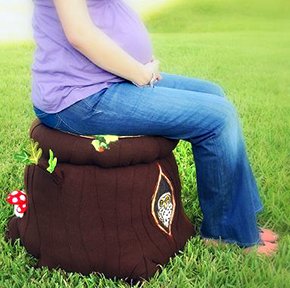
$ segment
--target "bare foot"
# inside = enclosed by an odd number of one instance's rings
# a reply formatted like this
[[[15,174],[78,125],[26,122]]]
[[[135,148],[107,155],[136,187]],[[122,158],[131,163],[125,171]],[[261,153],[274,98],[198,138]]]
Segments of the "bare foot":
[[[253,252],[255,252],[260,255],[271,256],[275,254],[278,248],[278,244],[277,243],[265,242],[263,243],[265,244],[260,244],[250,247],[244,249],[244,252],[247,254]]]
[[[271,256],[275,254],[278,248],[278,243],[273,243],[265,241],[262,241],[262,243],[250,247],[244,248],[244,252],[247,254],[252,253],[250,252],[255,252],[260,255]],[[210,246],[226,245],[227,243],[220,240],[210,239],[203,239],[205,245]]]
[[[261,240],[265,242],[269,242],[273,243],[277,242],[279,237],[276,233],[269,229],[262,228],[258,228],[260,229],[260,236]]]

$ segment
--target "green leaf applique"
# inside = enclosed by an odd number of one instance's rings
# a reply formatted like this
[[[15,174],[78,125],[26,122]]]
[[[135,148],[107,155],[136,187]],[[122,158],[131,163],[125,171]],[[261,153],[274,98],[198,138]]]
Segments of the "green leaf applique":
[[[106,149],[110,149],[109,145],[110,143],[118,141],[118,136],[112,135],[94,135],[95,139],[95,140],[92,141],[92,144],[96,150],[96,151],[101,152],[102,152]]]
[[[30,156],[24,149],[22,150],[21,151],[14,154],[14,158],[19,162],[24,163],[26,165],[32,164],[31,163],[29,158]]]
[[[101,152],[103,152],[106,148],[107,150],[107,145],[103,143],[98,140],[94,140],[93,139],[92,144],[96,150],[96,151]]]
[[[37,165],[40,158],[42,154],[42,149],[37,147],[40,145],[38,144],[40,143],[36,142],[32,139],[31,138],[29,144],[27,148],[21,148],[20,152],[14,154],[14,158],[19,162],[26,164],[24,165],[29,165],[33,164]]]
[[[57,164],[57,159],[58,158],[54,157],[54,154],[52,150],[50,148],[49,150],[49,158],[48,163],[49,165],[46,170],[50,173],[54,173],[52,172],[54,171]]]
[[[30,142],[30,155],[29,159],[33,165],[34,164],[37,165],[40,158],[42,154],[42,149],[37,147],[39,146],[39,143],[38,142],[34,142],[32,139]]]
[[[112,135],[105,135],[103,136],[107,144],[108,143],[109,145],[109,143],[118,141],[118,136]]]

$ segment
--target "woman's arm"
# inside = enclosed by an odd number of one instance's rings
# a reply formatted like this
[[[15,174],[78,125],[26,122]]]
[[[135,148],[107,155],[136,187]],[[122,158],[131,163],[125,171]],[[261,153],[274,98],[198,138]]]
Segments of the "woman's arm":
[[[134,59],[93,23],[90,17],[87,6],[86,0],[53,0],[65,34],[72,46],[83,54],[99,67],[121,77],[134,82],[140,85],[146,85],[152,79],[152,65],[146,66]]]

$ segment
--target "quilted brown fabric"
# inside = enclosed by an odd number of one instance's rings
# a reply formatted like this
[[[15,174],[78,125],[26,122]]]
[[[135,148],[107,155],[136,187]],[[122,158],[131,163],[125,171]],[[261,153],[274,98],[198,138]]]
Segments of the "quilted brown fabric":
[[[39,142],[44,153],[38,165],[26,166],[24,183],[28,198],[28,209],[22,218],[11,217],[5,237],[13,241],[18,238],[29,253],[38,259],[37,267],[61,268],[65,270],[85,274],[96,272],[102,273],[109,278],[115,277],[132,283],[142,279],[149,279],[160,267],[168,262],[170,257],[182,250],[187,240],[196,232],[184,212],[180,196],[181,187],[176,162],[172,152],[178,142],[167,138],[148,136],[121,138],[116,142],[110,144],[110,150],[98,153],[91,144],[91,139],[51,129],[35,120],[30,131],[30,137]],[[56,169],[52,174],[46,171],[49,148],[53,150],[58,162]]]

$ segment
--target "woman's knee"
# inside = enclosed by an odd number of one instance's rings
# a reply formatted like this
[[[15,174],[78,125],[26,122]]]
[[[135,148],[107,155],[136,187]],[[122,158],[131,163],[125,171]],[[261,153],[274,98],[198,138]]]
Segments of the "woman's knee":
[[[218,84],[217,83],[208,81],[208,85],[210,85],[210,89],[211,93],[221,97],[226,97],[226,95],[224,89]]]
[[[239,117],[237,109],[231,101],[226,98],[225,97],[220,105],[220,112],[217,117],[217,123],[218,123],[216,127],[218,129],[223,129],[227,127],[234,127],[239,121]]]

